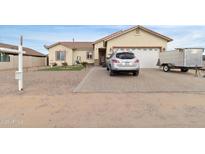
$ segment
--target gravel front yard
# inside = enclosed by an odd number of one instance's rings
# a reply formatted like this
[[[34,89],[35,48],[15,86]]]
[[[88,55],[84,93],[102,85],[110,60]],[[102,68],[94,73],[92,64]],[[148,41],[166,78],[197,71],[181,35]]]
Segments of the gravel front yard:
[[[15,71],[0,71],[0,96],[11,95],[35,95],[42,94],[51,96],[54,95],[61,95],[66,94],[72,91],[79,83],[84,77],[89,70],[89,68],[78,71],[29,71],[24,73],[24,90],[23,92],[19,92],[17,91],[18,87],[18,83],[15,79]]]

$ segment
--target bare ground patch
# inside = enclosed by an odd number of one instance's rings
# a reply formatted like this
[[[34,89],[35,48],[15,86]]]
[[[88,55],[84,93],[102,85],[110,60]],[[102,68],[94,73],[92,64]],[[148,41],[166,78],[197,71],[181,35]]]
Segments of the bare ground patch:
[[[15,120],[16,123],[8,125],[1,123],[0,127],[87,127],[111,127],[117,128],[121,127],[125,128],[129,127],[133,128],[134,127],[205,127],[205,106],[204,102],[205,98],[205,93],[194,94],[160,93],[153,94],[139,93],[130,93],[132,94],[124,93],[78,93],[76,94],[70,93],[66,95],[58,95],[50,96],[46,95],[22,96],[6,96],[0,99],[0,118],[2,122],[5,120]]]

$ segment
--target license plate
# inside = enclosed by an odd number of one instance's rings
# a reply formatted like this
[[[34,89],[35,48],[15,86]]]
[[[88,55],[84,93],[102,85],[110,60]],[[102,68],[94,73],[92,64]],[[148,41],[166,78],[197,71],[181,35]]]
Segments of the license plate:
[[[129,62],[124,62],[128,65],[131,63]]]
[[[122,64],[123,66],[128,65],[130,65],[130,62],[123,62]]]

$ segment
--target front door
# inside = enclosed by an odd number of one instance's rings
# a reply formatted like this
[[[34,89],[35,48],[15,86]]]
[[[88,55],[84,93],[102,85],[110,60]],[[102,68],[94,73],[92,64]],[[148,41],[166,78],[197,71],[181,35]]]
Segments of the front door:
[[[104,50],[99,50],[99,65],[104,65],[106,61],[106,51]]]

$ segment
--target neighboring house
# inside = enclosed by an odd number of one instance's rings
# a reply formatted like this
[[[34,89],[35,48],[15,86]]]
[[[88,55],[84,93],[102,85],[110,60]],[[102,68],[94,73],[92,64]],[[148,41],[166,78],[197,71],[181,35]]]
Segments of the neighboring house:
[[[92,64],[94,63],[93,50],[93,42],[57,42],[57,43],[47,46],[44,47],[47,48],[49,52],[49,65],[53,65],[55,62],[57,65],[61,65],[66,62],[69,65],[73,65],[77,63],[77,61],[80,62],[86,62]]]
[[[47,61],[47,57],[43,54],[32,49],[24,47],[23,49],[26,53],[23,56],[23,64],[24,68],[37,67],[41,66],[45,66]],[[5,52],[2,52],[0,50],[0,70],[15,69],[18,67],[18,54],[16,54],[3,51]],[[0,48],[16,49],[17,51],[18,47],[18,46],[8,44],[0,43]]]
[[[109,57],[112,53],[113,52],[121,50],[124,51],[133,51],[139,57],[140,63],[140,67],[143,68],[155,68],[159,57],[159,52],[165,51],[167,46],[168,41],[169,42],[173,40],[172,39],[168,37],[153,31],[141,26],[135,26],[126,30],[117,32],[98,40],[93,43],[94,45],[94,60],[96,64],[101,64],[105,61],[106,57]]]

